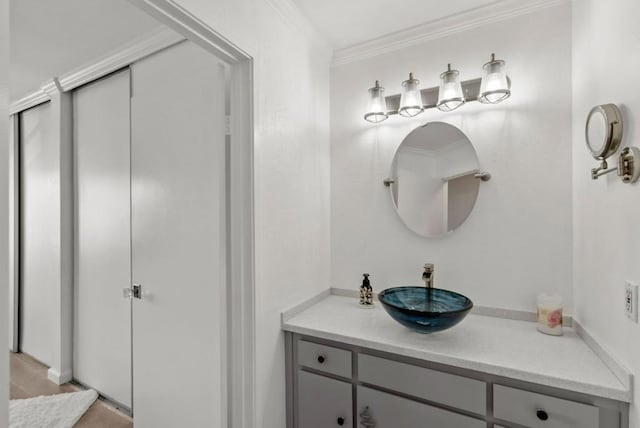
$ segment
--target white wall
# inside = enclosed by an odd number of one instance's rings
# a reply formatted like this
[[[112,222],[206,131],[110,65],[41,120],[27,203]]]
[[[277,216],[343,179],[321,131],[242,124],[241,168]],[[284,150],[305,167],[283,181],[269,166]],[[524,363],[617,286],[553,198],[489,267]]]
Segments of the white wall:
[[[570,4],[555,7],[378,56],[333,68],[331,74],[331,235],[332,286],[356,289],[363,272],[371,273],[374,288],[378,290],[397,284],[419,284],[424,262],[434,262],[436,266],[436,286],[459,290],[480,305],[529,310],[534,308],[536,295],[544,290],[556,290],[564,296],[569,306],[572,299],[571,208],[571,25]],[[411,129],[430,121],[443,121],[459,127],[472,141],[478,153],[481,167],[492,174],[492,180],[482,184],[476,207],[466,222],[454,233],[435,240],[419,237],[406,228],[396,214],[382,180],[388,177],[394,152],[404,137]],[[363,120],[367,99],[367,90],[378,78],[389,95],[399,92],[400,84],[412,70],[425,87],[437,86],[439,76],[449,62],[460,70],[463,80],[480,77],[481,67],[493,52],[505,60],[514,85],[512,98],[495,107],[471,103],[452,113],[430,110],[411,120],[396,116],[376,126]]]
[[[624,315],[624,282],[631,279],[640,284],[640,184],[623,184],[615,174],[603,177],[596,181],[590,180],[590,169],[598,164],[586,150],[584,138],[584,125],[588,112],[595,104],[614,103],[621,107],[624,124],[623,145],[640,146],[640,93],[638,86],[640,63],[640,27],[636,24],[640,13],[640,3],[636,0],[616,0],[614,8],[610,2],[594,0],[573,1],[573,165],[574,237],[574,290],[577,319],[607,348],[635,373],[635,390],[640,389],[640,325],[630,322]],[[631,409],[631,428],[640,428],[640,394],[637,394]]]
[[[285,359],[283,335],[280,330],[280,314],[282,310],[327,288],[329,281],[329,107],[329,51],[322,45],[317,45],[307,27],[285,18],[295,11],[287,9],[287,2],[262,0],[177,0],[179,4],[254,57],[255,182],[256,278],[257,427],[272,428],[285,427]]]

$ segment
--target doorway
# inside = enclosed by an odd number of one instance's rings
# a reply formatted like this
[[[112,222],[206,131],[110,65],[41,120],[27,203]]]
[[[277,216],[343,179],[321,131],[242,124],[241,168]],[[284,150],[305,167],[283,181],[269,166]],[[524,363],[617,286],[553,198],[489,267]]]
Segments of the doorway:
[[[194,44],[185,41],[131,64],[128,68],[73,91],[74,118],[75,198],[74,378],[121,405],[144,426],[160,425],[223,426],[221,398],[226,390],[226,313],[227,255],[225,110],[226,66]],[[187,390],[198,394],[175,393]]]
[[[230,135],[223,137],[228,153],[222,155],[231,167],[222,171],[222,180],[215,180],[212,186],[223,185],[225,194],[225,203],[221,208],[228,223],[216,233],[224,234],[223,244],[213,249],[219,253],[218,261],[223,260],[225,268],[223,295],[208,301],[209,295],[200,296],[200,300],[194,303],[209,302],[205,310],[193,310],[186,318],[175,312],[164,321],[161,316],[153,313],[152,303],[173,305],[183,296],[198,299],[197,295],[189,295],[189,289],[174,287],[178,283],[194,284],[193,279],[185,269],[175,269],[181,273],[181,277],[157,276],[157,261],[168,264],[172,261],[179,265],[178,260],[169,256],[169,250],[180,248],[181,239],[188,235],[186,227],[196,223],[192,222],[176,228],[166,228],[167,234],[149,233],[146,227],[149,223],[145,220],[136,222],[136,211],[132,210],[131,235],[132,269],[134,277],[136,260],[140,261],[140,275],[146,278],[142,283],[142,299],[132,301],[134,309],[139,302],[140,312],[160,320],[161,328],[155,323],[137,319],[133,309],[133,323],[132,343],[136,343],[135,324],[142,328],[139,338],[162,348],[150,348],[145,352],[133,353],[133,360],[138,353],[141,357],[140,367],[146,368],[139,374],[153,381],[165,380],[167,385],[179,385],[182,380],[179,376],[182,369],[171,361],[187,342],[167,340],[167,332],[187,338],[194,343],[211,348],[213,334],[188,337],[189,317],[195,322],[208,322],[202,316],[210,316],[212,308],[220,320],[219,327],[224,329],[224,344],[218,344],[215,350],[219,355],[220,362],[227,362],[217,371],[220,378],[219,395],[224,398],[220,408],[216,409],[216,414],[226,419],[220,426],[225,426],[233,421],[235,426],[252,426],[251,400],[252,396],[253,327],[252,242],[252,211],[251,190],[252,186],[251,161],[251,87],[249,83],[251,74],[251,59],[225,42],[223,50],[219,44],[222,38],[209,29],[204,32],[198,27],[198,45],[206,44],[209,51],[225,52],[221,55],[227,64],[230,85],[228,98],[233,100],[228,107],[232,117],[228,124],[222,123],[222,129],[230,128]],[[177,181],[185,178],[167,165],[145,157],[137,157],[149,163],[140,163],[140,171],[147,171],[139,177],[138,183],[144,183],[142,187],[135,186],[135,172],[132,165],[132,201],[138,189],[141,199],[154,194],[153,186],[163,182],[149,179],[144,175],[153,172],[168,173],[164,184],[179,186],[180,192],[174,190],[173,194],[184,207],[190,207],[193,212],[198,212],[205,201],[194,198],[184,191],[194,182],[179,185]],[[164,20],[171,20],[172,27],[191,38],[199,23],[183,11],[175,10],[163,3]],[[59,90],[65,94],[88,83],[96,78],[95,74],[73,79],[58,78]],[[142,395],[147,402],[142,404],[150,407],[165,400],[157,391],[169,389],[161,386],[160,388],[150,388]],[[46,93],[31,97],[31,101],[14,104],[13,113],[22,112],[29,103],[49,97],[55,107],[57,95]],[[153,221],[171,217],[171,212],[156,212],[148,200],[144,208],[150,210],[145,214]],[[150,110],[162,106],[163,98],[160,91],[149,91],[150,95],[156,95],[155,101],[146,103],[144,108]],[[154,139],[162,139],[168,132],[161,132],[157,120],[146,125],[148,132],[156,132]],[[154,288],[153,284],[161,284],[164,279],[173,286],[163,290],[175,293],[170,300],[162,298],[163,287]],[[152,417],[161,418],[163,406],[154,407],[154,414],[149,420],[140,419],[141,426],[154,423]],[[155,251],[155,255],[136,257],[136,243],[150,252]],[[145,244],[145,240],[137,241],[133,237],[137,226],[144,236],[155,245]],[[185,397],[185,406],[192,406],[189,412],[194,414],[203,408]],[[194,159],[182,159],[185,165],[196,166],[201,157]],[[125,64],[111,65],[111,69],[106,68],[101,74],[109,74]],[[132,406],[137,419],[140,414],[140,407],[133,398]],[[166,155],[181,155],[174,151],[175,147],[166,146]],[[134,164],[136,149],[132,145],[130,161]],[[154,364],[159,354],[166,358],[163,363]],[[61,334],[73,338],[74,332],[62,330]],[[201,266],[211,266],[196,258],[197,264]],[[225,310],[215,311],[214,305],[222,305]],[[170,104],[162,107],[179,107],[180,103]],[[194,306],[192,301],[180,310]],[[135,124],[131,129],[132,136],[136,133]],[[134,377],[137,376],[134,362],[133,367]],[[174,156],[173,160],[179,162],[181,158]],[[119,291],[119,299],[122,295],[122,286]],[[137,86],[134,82],[132,86],[135,92]],[[162,314],[167,314],[165,305]],[[187,121],[193,117],[184,117]],[[63,289],[60,295],[66,295]],[[141,81],[141,89],[145,82]],[[163,169],[155,169],[162,165]],[[230,340],[232,334],[235,340]]]

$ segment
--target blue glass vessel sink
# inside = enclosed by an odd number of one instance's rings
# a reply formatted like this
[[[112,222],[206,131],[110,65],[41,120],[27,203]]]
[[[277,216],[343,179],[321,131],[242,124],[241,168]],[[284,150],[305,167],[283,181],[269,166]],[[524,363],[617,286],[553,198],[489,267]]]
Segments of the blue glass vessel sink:
[[[473,307],[473,302],[464,295],[452,291],[435,288],[429,288],[422,286],[405,286],[386,289],[377,295],[384,308],[391,317],[401,324],[413,330],[423,333],[431,333],[448,329],[462,321]]]

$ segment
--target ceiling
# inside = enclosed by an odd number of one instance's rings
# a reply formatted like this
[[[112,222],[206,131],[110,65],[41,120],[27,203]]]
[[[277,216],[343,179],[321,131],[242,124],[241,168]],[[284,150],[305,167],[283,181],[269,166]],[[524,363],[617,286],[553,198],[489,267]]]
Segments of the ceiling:
[[[314,26],[329,42],[333,48],[338,49],[347,47],[425,23],[439,20],[454,15],[474,10],[491,4],[500,3],[501,0],[360,0],[292,0]]]
[[[10,79],[11,99],[14,101],[36,90],[46,81],[80,67],[112,52],[120,46],[157,29],[162,25],[124,0],[10,0]]]

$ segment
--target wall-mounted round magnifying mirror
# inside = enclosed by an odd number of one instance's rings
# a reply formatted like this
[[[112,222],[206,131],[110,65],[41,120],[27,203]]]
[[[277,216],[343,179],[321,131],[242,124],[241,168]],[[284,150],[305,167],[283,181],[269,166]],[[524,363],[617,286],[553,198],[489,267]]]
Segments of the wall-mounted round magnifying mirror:
[[[605,104],[603,105],[595,106],[590,112],[587,119],[585,129],[586,144],[595,159],[604,161],[615,153],[618,149],[622,140],[623,128],[622,116],[616,105],[612,104]]]
[[[436,237],[455,230],[467,219],[475,204],[479,190],[479,182],[489,180],[490,174],[480,172],[478,157],[470,141],[463,132],[454,126],[440,122],[432,122],[415,129],[407,135],[398,148],[393,161],[391,175],[384,183],[390,187],[393,202],[398,214],[406,226],[417,234],[426,237]]]

